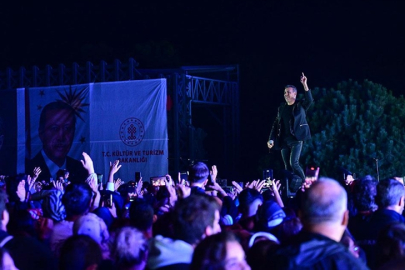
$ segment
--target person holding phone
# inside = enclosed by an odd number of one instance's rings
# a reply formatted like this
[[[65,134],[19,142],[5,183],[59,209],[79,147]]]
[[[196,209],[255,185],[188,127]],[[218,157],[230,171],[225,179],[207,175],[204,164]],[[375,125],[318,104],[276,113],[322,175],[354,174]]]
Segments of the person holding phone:
[[[283,103],[279,106],[277,116],[273,124],[267,144],[268,148],[271,149],[281,150],[282,158],[285,166],[285,170],[292,172],[305,181],[305,174],[299,163],[299,160],[303,144],[303,141],[311,139],[310,129],[306,117],[306,112],[313,102],[311,91],[307,84],[307,78],[303,72],[300,81],[305,91],[305,98],[301,100],[297,100],[297,88],[292,85],[285,86],[284,92],[284,96],[286,103]]]

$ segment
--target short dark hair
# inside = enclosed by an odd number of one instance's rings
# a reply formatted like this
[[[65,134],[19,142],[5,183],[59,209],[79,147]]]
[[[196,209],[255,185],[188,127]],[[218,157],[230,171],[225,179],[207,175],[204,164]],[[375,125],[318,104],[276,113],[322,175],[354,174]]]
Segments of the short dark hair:
[[[376,207],[375,201],[375,197],[377,193],[377,186],[378,182],[373,178],[364,178],[358,181],[355,181],[353,192],[354,192],[354,205],[358,211],[374,211]]]
[[[316,224],[326,222],[332,222],[337,221],[344,210],[347,209],[347,193],[336,180],[329,178],[321,178],[313,184],[311,186],[307,191],[303,193],[301,208],[302,219],[303,223]],[[336,192],[332,192],[334,188],[336,188]],[[331,192],[324,192],[329,190]]]
[[[240,193],[238,197],[239,203],[239,208],[241,212],[242,212],[249,208],[250,204],[254,202],[254,201],[258,199],[262,201],[263,203],[263,198],[262,194],[258,191],[254,189],[248,188],[246,188]]]
[[[152,206],[143,199],[137,198],[131,204],[129,210],[130,224],[134,227],[138,229],[138,230],[145,231],[152,227],[153,222],[154,210]]]
[[[42,110],[40,115],[39,128],[39,132],[43,132],[45,127],[46,116],[48,111],[55,110],[67,110],[72,115],[74,120],[73,124],[75,127],[76,119],[75,114],[75,110],[68,104],[64,102],[59,101],[55,101],[55,102],[48,103]]]
[[[86,269],[90,266],[95,264],[98,265],[102,262],[102,253],[99,244],[94,240],[90,236],[81,234],[82,235],[74,235],[68,238],[64,243],[61,248],[60,258],[59,262],[59,266],[61,270],[78,269]]]
[[[297,92],[297,88],[293,85],[286,85],[284,88],[284,89],[289,88],[293,88],[293,91],[296,92]]]
[[[205,232],[205,229],[209,226],[214,226],[215,214],[217,210],[219,213],[219,206],[215,199],[204,195],[192,195],[177,202],[174,209],[174,238],[184,241],[192,245],[198,243],[202,238]]]
[[[67,185],[65,192],[62,198],[62,203],[64,204],[67,216],[78,215],[82,215],[86,213],[89,209],[92,196],[92,190],[87,183],[75,183]]]
[[[200,242],[195,249],[193,255],[192,261],[190,266],[190,270],[211,269],[225,269],[224,265],[227,254],[227,242],[238,242],[237,239],[233,233],[229,231],[223,231],[223,232],[209,236]]]
[[[190,167],[189,174],[190,181],[193,182],[200,183],[204,181],[208,178],[210,172],[207,165],[205,163],[201,162],[198,162],[196,163]]]
[[[405,192],[403,184],[402,184],[398,181],[394,179],[387,179],[379,182],[377,186],[377,192],[376,201],[379,207],[383,208],[394,205],[398,204],[399,201],[402,196],[404,196]]]

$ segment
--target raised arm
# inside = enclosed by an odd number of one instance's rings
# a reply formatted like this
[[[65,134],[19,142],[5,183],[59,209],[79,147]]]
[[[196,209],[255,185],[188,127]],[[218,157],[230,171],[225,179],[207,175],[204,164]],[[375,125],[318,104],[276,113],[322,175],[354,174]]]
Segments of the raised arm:
[[[307,77],[306,77],[303,72],[302,75],[300,79],[301,83],[302,84],[305,91],[305,99],[303,103],[302,104],[306,111],[309,107],[310,107],[313,102],[313,99],[312,94],[308,86],[307,81]]]

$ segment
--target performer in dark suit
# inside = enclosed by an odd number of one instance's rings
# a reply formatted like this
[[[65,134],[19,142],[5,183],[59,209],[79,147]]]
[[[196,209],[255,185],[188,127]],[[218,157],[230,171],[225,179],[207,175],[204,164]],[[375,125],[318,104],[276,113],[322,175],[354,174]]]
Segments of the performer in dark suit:
[[[281,151],[285,169],[299,176],[305,182],[305,175],[303,169],[300,167],[299,160],[303,144],[303,141],[310,139],[311,137],[309,126],[306,119],[306,112],[312,103],[313,99],[309,88],[307,84],[307,78],[302,72],[301,81],[305,91],[305,99],[301,100],[296,100],[297,90],[295,86],[291,85],[286,85],[284,92],[284,97],[287,103],[283,103],[278,109],[278,114],[273,124],[267,145],[269,149],[274,148]]]
[[[70,179],[75,182],[83,181],[87,178],[87,173],[80,161],[79,161],[67,156],[70,150],[74,138],[76,121],[75,110],[67,103],[60,101],[56,101],[46,105],[41,112],[38,133],[44,148],[31,160],[27,163],[26,170],[30,174],[34,168],[39,167],[43,170],[39,179],[48,181],[51,178],[56,179],[57,170],[66,169],[70,172]]]

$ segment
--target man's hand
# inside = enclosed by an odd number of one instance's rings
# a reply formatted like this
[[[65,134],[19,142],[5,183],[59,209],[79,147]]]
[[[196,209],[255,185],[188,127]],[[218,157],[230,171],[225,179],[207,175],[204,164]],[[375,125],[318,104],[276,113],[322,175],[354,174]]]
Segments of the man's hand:
[[[214,182],[214,184],[208,187],[212,189],[213,189],[213,190],[218,192],[222,194],[221,195],[225,197],[225,196],[229,196],[228,195],[223,189],[217,182]]]
[[[302,71],[302,75],[300,79],[301,83],[303,86],[305,91],[308,91],[309,89],[308,85],[307,84],[307,78]]]
[[[35,178],[36,180],[35,175],[31,179],[31,177],[29,174],[27,177],[28,189],[30,193],[31,191],[31,194],[35,193],[35,187],[34,189],[35,182]]]
[[[119,178],[117,178],[114,182],[114,191],[117,191],[119,187],[123,184],[125,183]]]
[[[142,178],[141,176],[139,180],[136,184],[136,193],[138,196],[142,196],[142,192],[143,184]]]
[[[84,152],[82,153],[84,160],[81,160],[81,162],[83,166],[88,172],[88,174],[90,174],[94,173],[94,167],[93,162],[91,158],[87,153]]]
[[[34,181],[38,178],[39,175],[42,171],[40,167],[35,167],[33,171],[33,177],[31,177],[35,180]]]
[[[274,145],[274,141],[273,140],[269,140],[267,143],[267,146],[270,150]]]
[[[60,181],[53,181],[52,183],[55,189],[59,190],[63,192],[64,190],[63,183]]]
[[[18,197],[20,200],[20,202],[24,202],[26,198],[25,181],[26,180],[21,180],[18,185],[17,188],[17,189],[16,193]]]
[[[243,189],[236,181],[232,181],[232,184],[235,188],[236,193],[238,194],[243,191]]]
[[[118,172],[122,165],[119,165],[119,160],[115,160],[112,164],[110,161],[110,173],[114,174]]]

